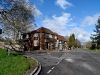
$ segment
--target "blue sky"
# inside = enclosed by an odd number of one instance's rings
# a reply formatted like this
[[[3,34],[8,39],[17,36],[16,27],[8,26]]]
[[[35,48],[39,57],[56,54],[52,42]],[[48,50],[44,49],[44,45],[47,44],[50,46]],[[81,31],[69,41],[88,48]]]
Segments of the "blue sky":
[[[33,6],[33,12],[35,16],[35,24],[38,26],[35,28],[44,27],[45,27],[55,32],[64,36],[68,36],[73,33],[77,36],[75,37],[78,38],[81,42],[85,42],[90,40],[90,37],[93,32],[94,34],[93,30],[95,29],[95,25],[97,20],[100,15],[100,0],[26,0],[27,2],[31,1],[30,2]],[[0,10],[1,9],[4,7],[0,6]],[[3,1],[0,1],[0,5],[2,2]],[[9,6],[4,6],[7,7]]]
[[[35,22],[37,25],[37,27],[43,27],[41,26],[51,29],[53,31],[58,33],[64,36],[68,36],[73,33],[75,33],[76,36],[80,41],[85,42],[90,40],[90,36],[93,32],[94,28],[95,30],[95,26],[96,20],[97,20],[99,15],[100,15],[100,0],[30,0],[33,5],[34,3],[35,12],[34,10],[35,14]]]

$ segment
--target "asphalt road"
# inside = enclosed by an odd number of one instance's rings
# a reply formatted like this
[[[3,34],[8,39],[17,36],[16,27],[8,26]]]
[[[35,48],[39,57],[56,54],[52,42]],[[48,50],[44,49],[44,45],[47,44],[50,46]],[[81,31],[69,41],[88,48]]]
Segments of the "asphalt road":
[[[42,69],[39,75],[100,75],[100,55],[95,53],[84,50],[78,49],[74,50],[70,50],[70,51],[59,52],[55,51],[55,52],[35,53],[31,54],[31,56],[36,58],[37,59],[38,59],[42,66]]]

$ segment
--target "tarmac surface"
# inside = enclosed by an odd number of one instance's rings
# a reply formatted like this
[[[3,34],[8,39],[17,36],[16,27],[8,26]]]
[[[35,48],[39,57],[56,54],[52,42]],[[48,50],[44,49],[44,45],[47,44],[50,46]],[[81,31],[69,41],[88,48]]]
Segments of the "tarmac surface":
[[[39,75],[100,75],[100,55],[92,52],[80,49],[77,49],[73,50],[61,51],[57,51],[49,52],[51,51],[47,52],[35,52],[30,54],[30,56],[35,58],[41,63],[42,67],[42,69]]]

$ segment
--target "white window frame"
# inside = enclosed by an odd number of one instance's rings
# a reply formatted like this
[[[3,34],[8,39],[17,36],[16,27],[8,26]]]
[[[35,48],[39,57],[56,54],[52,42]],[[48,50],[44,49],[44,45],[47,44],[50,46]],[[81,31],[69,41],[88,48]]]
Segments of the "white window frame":
[[[29,38],[29,35],[27,33],[26,38]]]
[[[54,37],[50,34],[49,33],[49,38],[53,38]]]
[[[34,46],[38,46],[39,41],[38,40],[34,40]]]
[[[39,36],[37,32],[36,34],[35,32],[34,37],[38,37]]]

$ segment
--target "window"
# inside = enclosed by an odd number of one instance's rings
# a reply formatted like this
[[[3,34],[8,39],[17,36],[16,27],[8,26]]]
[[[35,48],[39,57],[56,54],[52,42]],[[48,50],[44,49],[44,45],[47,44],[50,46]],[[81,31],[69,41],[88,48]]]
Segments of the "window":
[[[55,36],[55,39],[57,39],[57,36]]]
[[[62,42],[63,41],[59,41],[60,45]]]
[[[34,40],[34,46],[38,46],[38,40]]]
[[[49,34],[49,38],[52,38],[52,36],[53,35]]]
[[[34,37],[34,40],[38,40],[38,37]]]
[[[49,38],[49,34],[45,34],[45,37],[46,39]]]
[[[26,38],[26,34],[23,34],[22,37],[24,40]]]
[[[38,33],[36,33],[35,32],[34,37],[38,37]]]
[[[29,38],[29,35],[27,33],[26,38]]]
[[[45,42],[47,42],[47,40],[45,38]]]

